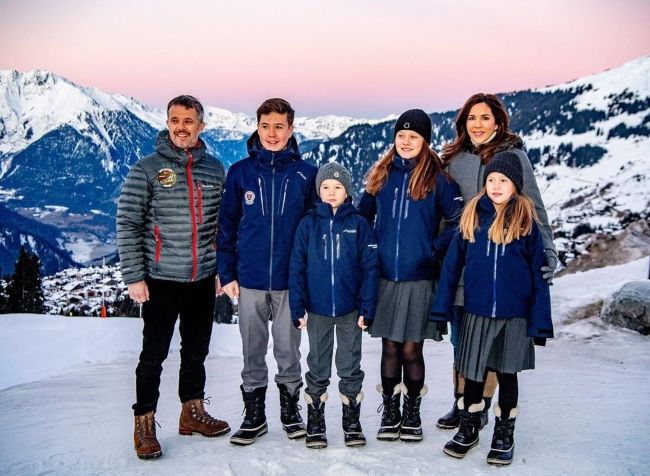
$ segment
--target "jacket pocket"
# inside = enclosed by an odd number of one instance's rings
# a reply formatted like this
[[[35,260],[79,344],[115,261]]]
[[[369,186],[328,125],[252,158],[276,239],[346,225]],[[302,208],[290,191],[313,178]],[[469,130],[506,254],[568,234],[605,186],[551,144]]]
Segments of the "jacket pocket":
[[[156,244],[155,251],[155,263],[158,264],[160,260],[161,250],[162,246],[162,242],[160,234],[160,229],[158,225],[154,225],[154,236]]]

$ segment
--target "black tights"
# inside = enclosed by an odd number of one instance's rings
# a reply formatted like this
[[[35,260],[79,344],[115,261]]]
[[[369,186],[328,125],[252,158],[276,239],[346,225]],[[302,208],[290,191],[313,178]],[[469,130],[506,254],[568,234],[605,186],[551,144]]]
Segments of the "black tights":
[[[512,374],[496,372],[499,388],[498,402],[502,415],[506,416],[510,414],[511,409],[516,408],[518,401],[518,381],[516,373]],[[465,408],[469,408],[470,405],[478,403],[483,399],[483,388],[484,382],[479,382],[467,379],[465,381],[465,389],[464,398]]]
[[[422,352],[423,342],[417,342],[407,341],[403,343],[392,341],[386,338],[382,338],[382,345],[381,372],[382,385],[386,393],[390,392],[402,379],[402,371],[403,369],[404,383],[407,388],[409,395],[418,395],[424,384],[425,365]]]

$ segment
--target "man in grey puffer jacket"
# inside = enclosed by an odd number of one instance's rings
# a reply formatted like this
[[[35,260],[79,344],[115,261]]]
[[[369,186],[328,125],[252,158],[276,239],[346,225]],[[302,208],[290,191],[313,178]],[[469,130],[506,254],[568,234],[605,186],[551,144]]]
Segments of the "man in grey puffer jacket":
[[[167,129],[158,134],[155,152],[139,160],[131,169],[123,186],[118,204],[117,221],[118,249],[123,277],[132,300],[142,304],[143,330],[143,346],[136,372],[136,402],[133,406],[135,418],[134,442],[137,456],[142,459],[157,458],[163,454],[155,435],[155,413],[157,405],[162,364],[167,356],[177,316],[180,316],[181,358],[178,390],[182,406],[178,432],[185,435],[196,433],[209,437],[221,435],[231,431],[227,423],[211,417],[204,409],[205,359],[208,354],[214,313],[216,260],[216,226],[225,177],[224,167],[217,159],[207,153],[205,145],[198,137],[204,128],[202,104],[192,96],[180,96],[171,100],[167,109]]]

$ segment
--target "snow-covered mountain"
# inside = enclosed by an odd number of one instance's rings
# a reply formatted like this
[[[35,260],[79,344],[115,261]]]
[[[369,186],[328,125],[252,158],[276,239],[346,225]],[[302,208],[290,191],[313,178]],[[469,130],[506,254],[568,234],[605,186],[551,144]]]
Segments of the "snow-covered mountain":
[[[115,253],[114,217],[117,195],[129,168],[137,159],[152,150],[156,131],[164,127],[165,111],[149,107],[127,97],[77,85],[48,71],[0,71],[0,198],[10,210],[61,230],[60,244],[79,262],[86,263]],[[512,115],[512,127],[524,139],[565,258],[580,252],[581,235],[598,231],[617,231],[636,219],[648,219],[650,164],[650,57],[644,57],[610,70],[558,86],[501,94]],[[356,191],[362,191],[362,179],[369,167],[391,143],[394,118],[376,121],[334,116],[295,119],[295,129],[305,158],[318,164],[331,160],[340,161],[352,170]],[[255,117],[207,106],[204,139],[210,149],[228,165],[246,154],[245,140],[255,127]],[[437,151],[454,136],[453,121],[456,111],[431,113],[434,130],[432,145]]]

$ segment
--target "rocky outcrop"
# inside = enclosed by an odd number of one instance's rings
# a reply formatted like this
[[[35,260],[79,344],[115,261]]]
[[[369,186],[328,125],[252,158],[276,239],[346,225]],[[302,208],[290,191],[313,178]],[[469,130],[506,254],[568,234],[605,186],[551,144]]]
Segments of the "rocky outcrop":
[[[627,283],[604,302],[600,315],[601,319],[606,322],[619,326],[634,330],[644,335],[650,334],[650,280],[644,281],[635,281]]]

